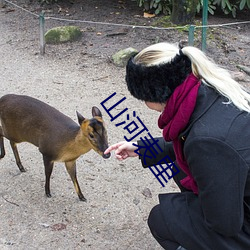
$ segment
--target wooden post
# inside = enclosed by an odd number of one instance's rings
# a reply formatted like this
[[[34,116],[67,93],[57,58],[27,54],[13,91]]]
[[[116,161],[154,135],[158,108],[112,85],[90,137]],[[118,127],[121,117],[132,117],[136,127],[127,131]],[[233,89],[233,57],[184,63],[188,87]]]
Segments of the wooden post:
[[[40,54],[43,55],[45,54],[45,40],[44,36],[45,32],[45,23],[44,12],[42,11],[39,16],[40,32]]]
[[[202,51],[206,52],[206,35],[207,27],[204,26],[207,26],[208,12],[208,0],[203,0],[203,6],[202,21],[202,27],[203,25],[202,30]]]
[[[194,25],[190,25],[189,27],[189,31],[188,42],[189,46],[193,46],[194,44],[194,34],[195,26]]]

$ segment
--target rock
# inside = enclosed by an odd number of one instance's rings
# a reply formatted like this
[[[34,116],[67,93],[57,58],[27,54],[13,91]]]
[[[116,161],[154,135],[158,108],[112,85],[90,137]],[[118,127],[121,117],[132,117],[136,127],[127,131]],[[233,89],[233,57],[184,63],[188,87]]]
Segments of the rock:
[[[0,8],[4,8],[5,6],[5,1],[4,0],[0,0]]]
[[[130,57],[139,52],[135,49],[130,47],[119,51],[112,56],[112,59],[115,65],[119,67],[125,67]]]
[[[134,198],[133,201],[134,204],[137,205],[141,202],[140,201],[138,198]]]
[[[143,195],[148,198],[152,198],[152,194],[149,188],[144,188],[142,192]]]
[[[246,74],[243,72],[231,72],[231,74],[232,78],[236,81],[246,81]]]
[[[45,228],[49,228],[49,224],[45,223],[40,223],[38,224]]]
[[[45,42],[48,44],[57,44],[66,42],[75,41],[79,39],[82,35],[82,32],[79,27],[75,26],[63,26],[59,27],[56,27],[49,30],[45,33]]]

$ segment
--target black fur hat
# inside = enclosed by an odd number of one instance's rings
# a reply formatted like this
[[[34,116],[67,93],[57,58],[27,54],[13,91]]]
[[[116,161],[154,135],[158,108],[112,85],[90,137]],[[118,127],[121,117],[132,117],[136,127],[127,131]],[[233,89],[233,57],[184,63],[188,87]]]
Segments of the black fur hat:
[[[130,91],[131,95],[140,100],[151,102],[161,103],[165,103],[170,96],[173,92],[175,88],[181,84],[191,72],[191,60],[180,51],[180,55],[177,54],[170,62],[163,64],[151,66],[146,66],[134,63],[134,54],[129,60],[126,67],[126,81],[129,92]]]

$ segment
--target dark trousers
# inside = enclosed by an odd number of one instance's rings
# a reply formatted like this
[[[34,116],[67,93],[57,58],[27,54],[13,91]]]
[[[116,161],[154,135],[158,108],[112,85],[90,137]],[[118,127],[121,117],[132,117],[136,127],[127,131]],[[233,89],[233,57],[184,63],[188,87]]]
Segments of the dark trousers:
[[[171,235],[170,231],[167,226],[161,213],[160,209],[160,205],[159,204],[154,207],[153,208],[150,213],[148,219],[148,225],[152,234],[154,237],[163,248],[169,250],[176,250],[180,245],[175,239],[173,235]],[[174,176],[174,180],[182,192],[189,191],[182,187],[179,181],[186,177],[185,173],[182,172],[180,168],[179,168],[181,172]]]
[[[163,248],[169,250],[176,250],[179,246],[179,245],[175,240],[168,229],[161,214],[160,207],[160,205],[156,205],[151,211],[148,218],[148,225],[152,234],[154,237]]]

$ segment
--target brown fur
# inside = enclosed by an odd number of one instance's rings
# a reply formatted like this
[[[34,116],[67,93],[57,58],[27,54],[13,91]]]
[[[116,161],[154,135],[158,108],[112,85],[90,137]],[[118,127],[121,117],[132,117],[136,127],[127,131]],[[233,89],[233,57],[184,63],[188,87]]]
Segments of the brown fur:
[[[107,139],[107,134],[100,110],[96,107],[92,107],[92,112],[93,118],[89,119],[84,118],[81,114],[77,112],[78,120],[80,126],[71,119],[59,111],[45,103],[28,96],[9,94],[0,98],[0,118],[1,122],[0,131],[0,145],[1,153],[0,158],[4,157],[5,153],[3,137],[9,139],[16,161],[20,171],[24,172],[25,170],[20,160],[16,145],[17,143],[28,142],[38,147],[43,156],[46,177],[45,190],[47,196],[50,197],[50,178],[53,168],[54,162],[64,162],[67,170],[74,184],[75,188],[80,200],[86,200],[82,193],[77,180],[76,173],[76,159],[83,154],[93,149],[105,158],[109,158],[110,154],[106,155],[104,153],[108,146]]]

